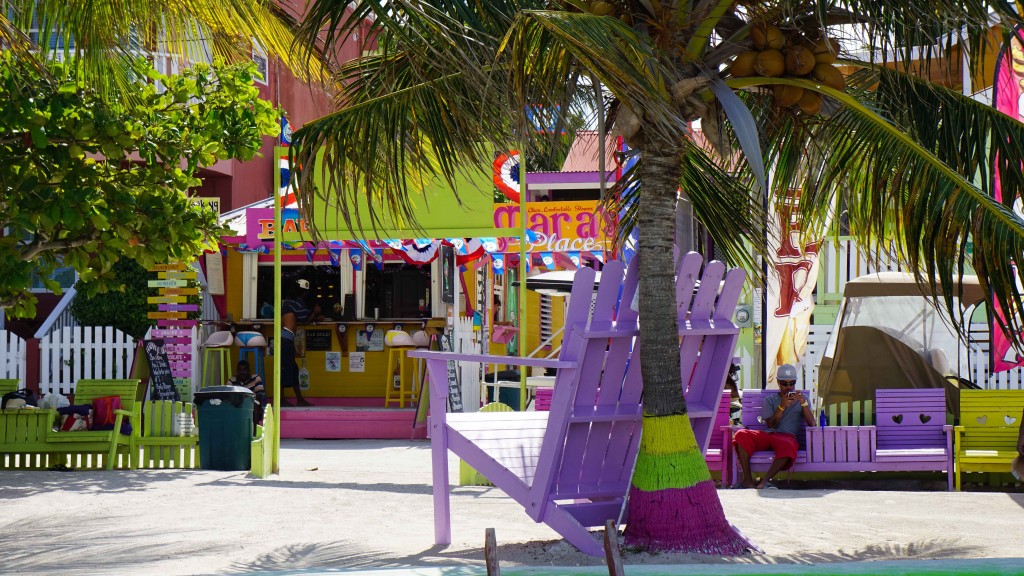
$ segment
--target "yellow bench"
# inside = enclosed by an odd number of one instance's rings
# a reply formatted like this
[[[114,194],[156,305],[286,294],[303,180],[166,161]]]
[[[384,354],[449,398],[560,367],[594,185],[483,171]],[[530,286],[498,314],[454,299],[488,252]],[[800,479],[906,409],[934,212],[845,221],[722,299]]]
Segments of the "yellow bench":
[[[1024,390],[960,390],[960,425],[954,428],[955,474],[955,488],[961,490],[961,474],[967,472],[1010,472],[1010,461],[1017,455],[1017,444],[1024,404]]]

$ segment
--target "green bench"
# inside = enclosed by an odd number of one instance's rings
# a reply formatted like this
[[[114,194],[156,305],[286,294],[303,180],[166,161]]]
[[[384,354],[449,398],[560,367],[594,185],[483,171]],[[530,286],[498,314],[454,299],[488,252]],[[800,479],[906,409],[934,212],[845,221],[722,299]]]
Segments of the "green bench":
[[[955,474],[955,490],[960,490],[962,473],[977,472],[988,472],[1009,473],[1011,460],[1018,454],[1016,448],[1024,406],[1024,390],[960,390],[960,425],[954,428]]]
[[[81,380],[76,384],[75,404],[88,404],[97,398],[108,396],[120,396],[122,409],[115,412],[114,431],[89,431],[61,432],[53,429],[59,415],[55,410],[27,409],[0,410],[0,468],[45,469],[60,466],[74,468],[104,469],[111,470],[117,465],[123,468],[138,468],[138,440],[141,428],[139,399],[144,393],[144,387],[139,380]],[[132,433],[127,435],[119,433],[125,417],[131,423]]]

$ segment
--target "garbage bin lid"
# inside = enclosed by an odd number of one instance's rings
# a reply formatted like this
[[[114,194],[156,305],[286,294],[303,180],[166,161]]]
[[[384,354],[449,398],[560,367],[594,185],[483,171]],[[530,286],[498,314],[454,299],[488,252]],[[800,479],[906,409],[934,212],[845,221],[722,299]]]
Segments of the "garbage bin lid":
[[[245,395],[253,395],[254,393],[247,388],[240,386],[213,386],[202,388],[195,392],[194,396],[206,396],[219,395],[227,393],[237,393]]]
[[[242,403],[243,398],[247,396],[253,397],[254,393],[250,390],[244,387],[238,386],[214,386],[200,389],[194,393],[194,402],[197,406],[201,406],[209,400],[216,399],[224,400],[237,407]]]

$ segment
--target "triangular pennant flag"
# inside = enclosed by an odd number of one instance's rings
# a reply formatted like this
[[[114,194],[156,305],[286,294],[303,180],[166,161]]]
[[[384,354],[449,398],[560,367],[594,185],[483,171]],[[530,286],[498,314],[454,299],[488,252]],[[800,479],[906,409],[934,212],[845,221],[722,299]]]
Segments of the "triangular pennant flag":
[[[599,262],[604,263],[604,258],[603,251],[599,250],[594,250],[596,251],[591,251],[592,254]]]
[[[379,248],[373,249],[373,259],[374,263],[378,269],[382,270],[384,261],[383,254],[383,249]]]
[[[554,270],[554,255],[550,252],[540,252],[540,258],[542,266],[550,270]]]
[[[527,240],[532,243],[536,242],[538,239],[538,234],[531,229],[527,228],[525,232]]]
[[[582,260],[581,259],[581,255],[580,251],[569,251],[568,254],[569,259],[572,261],[573,265],[579,268],[581,265]]]
[[[505,259],[504,254],[496,253],[492,255],[493,264],[492,262],[493,270],[495,275],[500,275],[505,273]]]
[[[341,249],[328,248],[328,253],[331,265],[336,267],[340,265]]]
[[[484,249],[487,253],[495,253],[498,249],[498,242],[497,238],[488,238],[482,237],[479,239],[482,244]]]
[[[306,251],[306,255],[307,261],[311,263],[313,262],[316,251],[316,249],[307,249]]]
[[[361,271],[364,257],[364,252],[359,249],[349,249],[349,257],[354,271]]]

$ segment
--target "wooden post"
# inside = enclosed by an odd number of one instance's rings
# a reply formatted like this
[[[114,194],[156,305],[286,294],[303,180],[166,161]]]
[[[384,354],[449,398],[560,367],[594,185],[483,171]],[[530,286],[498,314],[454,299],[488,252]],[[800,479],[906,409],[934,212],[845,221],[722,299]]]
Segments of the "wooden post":
[[[609,576],[624,576],[624,571],[618,541],[617,531],[615,522],[610,519],[606,521],[604,537],[604,547],[609,574]]]
[[[485,539],[484,554],[487,576],[500,576],[500,568],[497,556],[496,536],[494,527],[485,529]]]

